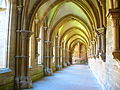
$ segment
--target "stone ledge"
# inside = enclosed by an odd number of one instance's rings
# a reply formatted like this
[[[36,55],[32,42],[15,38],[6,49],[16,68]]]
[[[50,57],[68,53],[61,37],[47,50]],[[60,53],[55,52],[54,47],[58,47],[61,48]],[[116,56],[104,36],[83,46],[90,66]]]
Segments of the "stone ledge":
[[[2,74],[12,72],[12,70],[8,68],[1,68],[0,70],[0,74]]]

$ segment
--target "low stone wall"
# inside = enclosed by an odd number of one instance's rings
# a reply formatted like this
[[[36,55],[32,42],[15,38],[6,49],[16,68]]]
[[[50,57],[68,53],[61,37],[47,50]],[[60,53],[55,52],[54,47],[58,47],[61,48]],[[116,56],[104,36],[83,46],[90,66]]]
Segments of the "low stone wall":
[[[115,61],[117,63],[115,60],[110,60],[113,62],[114,62],[114,63],[111,63],[112,64],[105,62],[101,61],[103,60],[97,59],[89,59],[89,66],[93,72],[96,77],[103,88],[105,90],[120,90],[120,77],[119,79],[120,75],[120,68],[116,65],[115,65]]]

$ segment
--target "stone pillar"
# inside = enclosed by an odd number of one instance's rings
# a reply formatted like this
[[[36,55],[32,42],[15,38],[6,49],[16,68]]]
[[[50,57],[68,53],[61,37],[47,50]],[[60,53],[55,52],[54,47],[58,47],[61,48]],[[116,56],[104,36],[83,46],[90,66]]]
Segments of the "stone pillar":
[[[16,68],[16,72],[15,79],[16,83],[15,81],[16,87],[15,88],[17,89],[30,88],[32,87],[32,82],[29,76],[28,68],[30,67],[26,67],[29,65],[29,58],[28,54],[29,56],[27,49],[29,50],[27,43],[29,43],[29,38],[31,34],[31,31],[25,30],[17,30],[17,33],[22,37],[19,37],[19,41],[20,41],[19,45],[17,45],[17,47],[20,46],[19,49],[18,53],[16,55],[16,66],[15,64]]]
[[[53,71],[52,72],[52,67],[51,54],[53,52],[49,51],[51,50],[51,41],[45,41],[45,63],[44,61],[45,67],[45,75],[49,75],[47,76],[52,75]]]
[[[49,55],[49,69],[51,76],[53,73],[52,67],[53,65],[53,46],[54,48],[53,43],[54,42],[50,41],[50,45],[49,46],[50,50]]]
[[[109,5],[110,7],[108,8],[113,9],[113,0],[110,0]]]
[[[48,59],[47,52],[47,48],[48,50],[47,46],[48,42],[47,44],[47,34],[48,26],[47,28],[46,23],[44,23],[43,30],[43,35],[44,39],[43,37],[44,44],[43,42],[44,51],[43,49],[44,53],[43,55],[44,57],[43,63],[44,65],[44,74],[47,75],[48,75],[49,69],[48,61],[47,57]]]
[[[95,58],[95,41],[92,41],[92,58]]]
[[[40,40],[38,32],[39,31],[38,26],[39,19],[35,19],[34,22],[34,31],[35,43],[35,54],[36,64],[38,64],[38,55],[39,57],[38,50],[38,43]]]
[[[108,17],[112,19],[113,25],[113,31],[112,31],[114,35],[113,42],[113,52],[112,53],[114,57],[114,59],[119,60],[120,60],[120,8],[116,8],[118,9],[111,9],[109,10]]]
[[[67,49],[65,45],[64,52],[64,59],[65,63],[64,61],[66,67],[67,65]]]
[[[29,72],[28,68],[29,70],[28,64],[29,66],[29,46],[28,42],[29,44],[29,39],[32,33],[31,32],[31,31],[25,29],[24,24],[25,24],[23,18],[26,18],[23,15],[23,9],[24,9],[23,5],[23,1],[22,0],[18,0],[20,1],[17,1],[17,24],[16,29],[17,27],[16,33],[17,31],[16,36],[16,49],[15,64],[15,90],[18,90],[26,88],[31,88],[32,86],[32,82],[29,76]]]
[[[56,58],[55,62],[56,66],[56,70],[59,70],[59,55],[58,57],[59,53],[58,42],[58,36],[56,36],[55,39],[55,60]]]
[[[70,64],[74,64],[72,62],[72,53],[73,52],[69,51],[69,58]]]
[[[70,64],[70,60],[69,62],[70,58],[70,52],[67,48],[67,64],[69,67]]]
[[[63,40],[62,45],[62,66],[63,68],[67,66],[66,62],[64,61],[66,60],[65,55],[66,55],[65,52],[66,54],[65,49],[66,51],[65,46],[65,42]]]
[[[98,36],[98,40],[99,38],[98,43],[98,47],[97,58],[99,58],[100,57],[104,62],[106,58],[106,28],[104,27],[100,28],[97,29],[98,34],[97,32]]]
[[[60,71],[62,68],[61,55],[61,48],[60,44],[56,47],[58,47],[58,56],[59,66]]]
[[[52,55],[53,51],[52,53],[53,50],[52,41],[47,41],[47,59],[48,71],[48,75],[52,75],[53,74],[52,67]]]

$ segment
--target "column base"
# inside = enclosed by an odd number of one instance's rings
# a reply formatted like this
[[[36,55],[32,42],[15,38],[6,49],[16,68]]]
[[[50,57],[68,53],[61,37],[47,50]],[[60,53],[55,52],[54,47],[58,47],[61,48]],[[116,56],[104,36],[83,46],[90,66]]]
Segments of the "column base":
[[[56,68],[56,70],[61,70],[62,69],[62,65],[58,65]]]
[[[16,77],[15,80],[15,90],[25,89],[32,88],[32,82],[30,78],[31,77],[25,76],[27,77]],[[20,80],[20,78],[21,78],[21,79]]]
[[[62,65],[60,65],[59,67],[60,71],[62,69]]]
[[[67,61],[67,66],[70,66],[71,65],[69,61]]]
[[[67,67],[67,63],[64,62],[62,66],[63,68],[66,67]]]
[[[53,73],[52,68],[46,68],[45,71],[45,76],[49,76],[53,75]]]

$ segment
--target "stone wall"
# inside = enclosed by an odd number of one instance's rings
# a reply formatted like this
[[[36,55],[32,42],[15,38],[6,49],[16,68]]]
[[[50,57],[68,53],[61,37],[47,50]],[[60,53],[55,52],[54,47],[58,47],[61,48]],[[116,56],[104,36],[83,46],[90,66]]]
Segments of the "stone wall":
[[[111,19],[108,18],[107,30],[106,35],[106,62],[104,62],[99,58],[97,59],[89,58],[89,65],[95,75],[102,86],[105,90],[120,90],[120,77],[119,79],[120,75],[120,65],[119,61],[118,61],[114,59],[113,60],[112,49],[113,45],[112,47],[113,41],[113,27]]]

